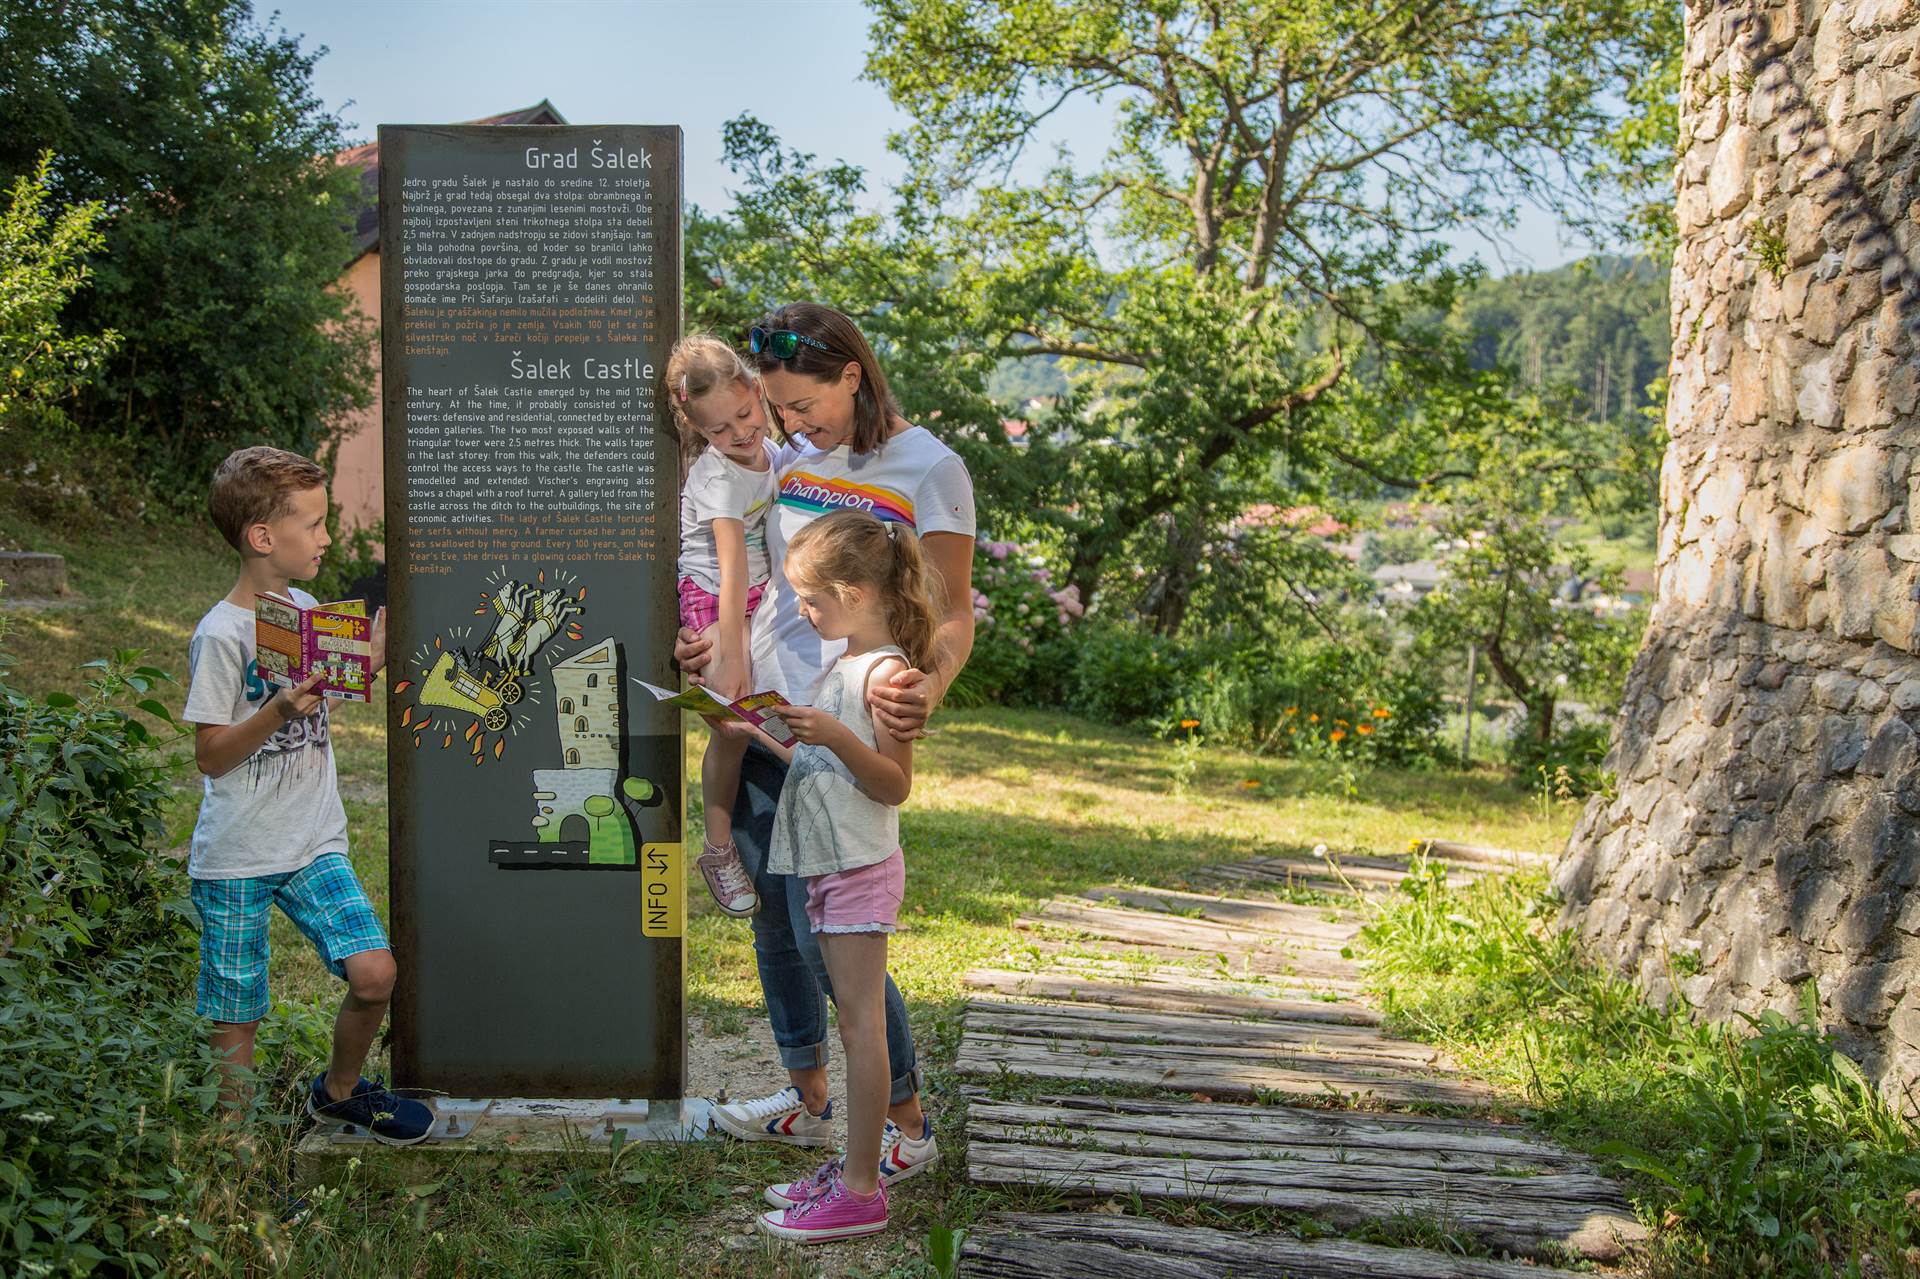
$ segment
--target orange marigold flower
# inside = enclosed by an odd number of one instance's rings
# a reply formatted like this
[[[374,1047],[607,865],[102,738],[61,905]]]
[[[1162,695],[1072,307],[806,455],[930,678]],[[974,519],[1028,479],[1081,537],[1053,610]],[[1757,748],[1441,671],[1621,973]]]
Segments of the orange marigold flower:
[[[1316,713],[1312,713],[1309,717],[1310,722],[1316,723],[1320,721],[1320,716]]]
[[[1391,717],[1391,712],[1387,708],[1381,707],[1373,708],[1372,714],[1374,718],[1385,719]]]
[[[1295,715],[1299,712],[1297,707],[1288,707],[1285,711],[1286,715],[1291,716]]]
[[[1189,718],[1180,721],[1179,726],[1184,729],[1190,729],[1200,726],[1200,720]]]
[[[1348,725],[1349,722],[1342,718],[1337,718],[1333,722],[1338,726],[1344,727]]]
[[[1329,734],[1329,739],[1334,742],[1341,741],[1347,734],[1342,730],[1336,729]]]
[[[1363,723],[1356,727],[1357,734],[1368,735],[1374,731],[1373,726]]]
[[[1256,779],[1249,778],[1243,780],[1240,784],[1241,788],[1247,790],[1257,789],[1261,783]]]

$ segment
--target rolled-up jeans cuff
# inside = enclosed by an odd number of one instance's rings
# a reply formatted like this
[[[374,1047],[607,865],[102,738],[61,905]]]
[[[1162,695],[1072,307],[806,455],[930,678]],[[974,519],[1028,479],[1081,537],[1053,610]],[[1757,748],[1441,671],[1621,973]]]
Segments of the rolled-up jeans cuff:
[[[811,1045],[789,1046],[779,1046],[777,1050],[783,1067],[790,1070],[824,1069],[828,1063],[829,1051],[825,1041]]]
[[[894,1079],[892,1083],[889,1105],[899,1105],[917,1096],[921,1090],[921,1074],[917,1067]]]

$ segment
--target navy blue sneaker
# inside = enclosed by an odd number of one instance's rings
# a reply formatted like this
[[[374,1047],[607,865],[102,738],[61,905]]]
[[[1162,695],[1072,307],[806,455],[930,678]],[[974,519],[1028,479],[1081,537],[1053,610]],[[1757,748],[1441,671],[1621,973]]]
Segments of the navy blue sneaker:
[[[307,1113],[320,1122],[357,1126],[364,1129],[376,1140],[384,1144],[404,1146],[424,1141],[433,1129],[434,1117],[430,1109],[420,1102],[398,1096],[384,1087],[383,1081],[370,1081],[363,1076],[358,1079],[352,1096],[344,1101],[333,1102],[325,1093],[325,1076],[322,1072],[311,1084],[307,1100]]]

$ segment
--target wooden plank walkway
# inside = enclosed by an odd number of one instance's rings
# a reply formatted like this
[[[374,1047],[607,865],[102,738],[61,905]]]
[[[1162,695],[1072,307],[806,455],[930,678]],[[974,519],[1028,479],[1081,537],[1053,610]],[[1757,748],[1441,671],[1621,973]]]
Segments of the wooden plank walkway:
[[[1243,1235],[1202,1227],[1176,1227],[1148,1218],[1098,1213],[1050,1214],[995,1214],[984,1228],[970,1233],[963,1245],[961,1273],[980,1279],[1191,1279],[1227,1275],[1240,1279],[1352,1279],[1355,1275],[1383,1279],[1565,1279],[1578,1272],[1521,1263],[1463,1258],[1424,1249],[1387,1247],[1338,1239],[1303,1240],[1280,1234]]]
[[[1620,1255],[1619,1234],[1635,1235],[1639,1228],[1618,1189],[1584,1158],[1540,1140],[1523,1129],[1474,1119],[1080,1097],[1049,1097],[1036,1104],[973,1103],[969,1121],[968,1171],[976,1183],[1040,1185],[1069,1192],[1183,1199],[1302,1212],[1341,1228],[1411,1216],[1514,1253],[1537,1255],[1563,1247],[1589,1257],[1609,1259]]]
[[[955,1072],[979,1080],[1017,1077],[1162,1094],[1141,1099],[1059,1094],[1013,1104],[977,1096],[970,1105],[967,1172],[976,1183],[1042,1187],[1077,1195],[1131,1195],[1296,1211],[1343,1229],[1413,1217],[1513,1255],[1611,1260],[1644,1234],[1617,1187],[1588,1160],[1526,1131],[1469,1114],[1383,1113],[1383,1108],[1482,1110],[1498,1099],[1432,1047],[1386,1034],[1364,998],[1362,972],[1351,954],[1364,916],[1356,909],[1282,900],[1268,889],[1297,887],[1290,868],[1261,857],[1188,878],[1222,886],[1221,893],[1117,885],[1047,902],[1015,922],[1022,941],[1001,963],[973,970]],[[1470,1262],[1420,1250],[1186,1230],[1136,1218],[1119,1237],[1104,1214],[1005,1218],[971,1241],[961,1273],[980,1276],[1260,1274],[1479,1277],[1556,1273],[1511,1263]],[[1342,859],[1342,867],[1363,895],[1392,885],[1404,859]],[[1502,851],[1449,845],[1449,874],[1499,873]],[[1283,1096],[1339,1109],[1274,1104]]]

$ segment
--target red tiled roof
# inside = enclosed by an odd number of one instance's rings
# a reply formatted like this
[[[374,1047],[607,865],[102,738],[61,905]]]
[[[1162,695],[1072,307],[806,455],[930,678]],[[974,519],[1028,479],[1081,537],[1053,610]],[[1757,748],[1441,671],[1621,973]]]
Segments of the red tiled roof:
[[[359,168],[361,176],[362,202],[354,226],[355,244],[354,261],[377,247],[379,231],[378,206],[379,173],[378,142],[371,142],[342,151],[333,156],[336,164]],[[563,125],[568,123],[548,100],[544,99],[531,107],[460,123],[472,125]]]

